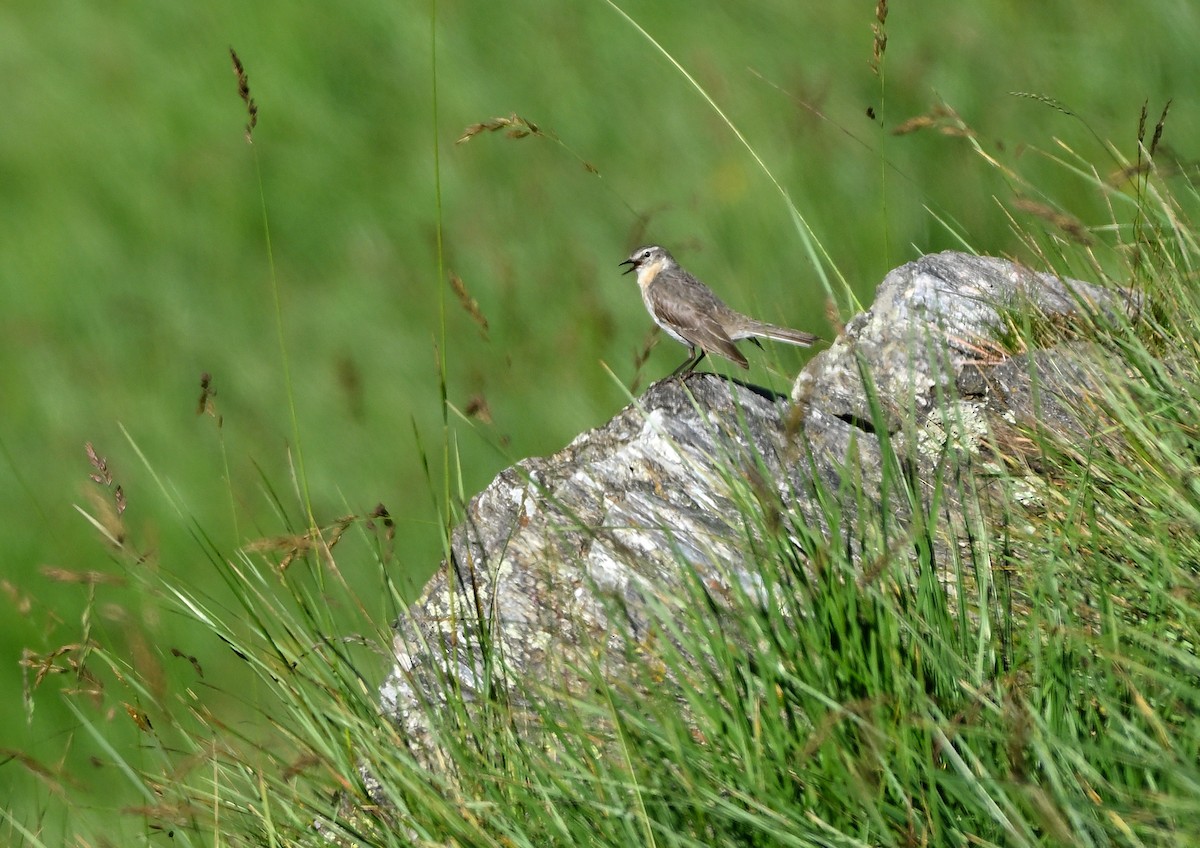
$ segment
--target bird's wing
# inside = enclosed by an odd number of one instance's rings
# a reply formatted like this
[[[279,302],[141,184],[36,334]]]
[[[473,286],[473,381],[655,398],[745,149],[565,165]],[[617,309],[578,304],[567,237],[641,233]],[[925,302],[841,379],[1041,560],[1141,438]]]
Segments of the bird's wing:
[[[658,298],[655,304],[655,311],[660,321],[689,343],[707,352],[722,355],[744,368],[748,368],[748,362],[716,319],[687,301],[674,298]]]

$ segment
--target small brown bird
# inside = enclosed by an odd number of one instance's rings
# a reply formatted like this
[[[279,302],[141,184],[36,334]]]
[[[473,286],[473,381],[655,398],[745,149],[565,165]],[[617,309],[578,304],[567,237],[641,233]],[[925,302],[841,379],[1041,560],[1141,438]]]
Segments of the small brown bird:
[[[759,337],[806,347],[818,339],[814,335],[756,320],[731,309],[706,285],[681,267],[667,250],[659,245],[640,247],[619,265],[630,265],[624,273],[636,272],[644,303],[654,321],[671,337],[689,348],[689,357],[671,375],[689,374],[708,353],[720,354],[744,368],[748,368],[748,361],[733,343],[742,339]]]

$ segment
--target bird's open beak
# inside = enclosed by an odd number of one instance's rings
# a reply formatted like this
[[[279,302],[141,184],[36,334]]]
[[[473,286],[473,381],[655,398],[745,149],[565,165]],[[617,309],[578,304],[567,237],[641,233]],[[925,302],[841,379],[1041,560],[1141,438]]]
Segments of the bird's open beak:
[[[620,262],[618,267],[626,265],[630,266],[623,272],[623,274],[627,274],[635,270],[635,264],[633,259],[627,259],[621,262]]]

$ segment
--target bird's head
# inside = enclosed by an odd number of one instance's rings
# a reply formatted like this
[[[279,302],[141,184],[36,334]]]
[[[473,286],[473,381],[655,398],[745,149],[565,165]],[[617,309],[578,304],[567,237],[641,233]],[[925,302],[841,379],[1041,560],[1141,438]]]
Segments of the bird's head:
[[[664,267],[674,266],[674,259],[666,249],[656,244],[640,247],[633,251],[627,259],[621,262],[619,266],[629,265],[623,273],[627,274],[661,262]]]

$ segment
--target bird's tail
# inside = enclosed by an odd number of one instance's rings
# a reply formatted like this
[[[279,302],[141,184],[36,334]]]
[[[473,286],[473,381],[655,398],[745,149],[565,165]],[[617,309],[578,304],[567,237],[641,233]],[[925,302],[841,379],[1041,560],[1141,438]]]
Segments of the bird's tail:
[[[803,347],[808,347],[818,340],[817,336],[793,329],[756,321],[743,329],[746,336],[756,336]]]

